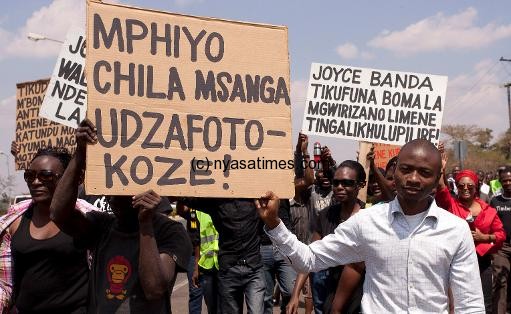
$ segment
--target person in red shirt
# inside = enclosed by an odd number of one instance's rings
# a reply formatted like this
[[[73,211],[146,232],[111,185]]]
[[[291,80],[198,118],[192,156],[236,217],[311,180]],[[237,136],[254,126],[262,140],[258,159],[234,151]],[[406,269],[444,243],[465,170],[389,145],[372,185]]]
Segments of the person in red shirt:
[[[453,197],[450,193],[443,176],[447,159],[443,157],[443,169],[435,197],[437,205],[467,221],[471,229],[478,258],[480,272],[483,290],[486,312],[491,314],[492,300],[492,279],[491,254],[496,252],[502,245],[506,238],[502,223],[497,214],[497,210],[477,197],[478,185],[478,179],[476,173],[470,170],[462,170],[455,176],[455,181],[458,191],[457,197]]]

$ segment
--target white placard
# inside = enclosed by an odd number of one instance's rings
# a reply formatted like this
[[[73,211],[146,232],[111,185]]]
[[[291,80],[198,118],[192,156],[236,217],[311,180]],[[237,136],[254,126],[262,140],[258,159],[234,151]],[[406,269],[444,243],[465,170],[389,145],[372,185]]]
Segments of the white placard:
[[[416,138],[426,139],[436,144],[439,140],[448,78],[443,76],[362,68],[349,66],[313,63],[311,67],[302,131],[307,134],[333,137],[388,144],[402,145]]]
[[[84,30],[79,28],[73,27],[67,34],[66,40],[63,44],[46,93],[39,115],[53,121],[70,127],[77,128],[78,124],[85,118],[87,107],[87,88],[84,70],[85,70],[85,37]]]

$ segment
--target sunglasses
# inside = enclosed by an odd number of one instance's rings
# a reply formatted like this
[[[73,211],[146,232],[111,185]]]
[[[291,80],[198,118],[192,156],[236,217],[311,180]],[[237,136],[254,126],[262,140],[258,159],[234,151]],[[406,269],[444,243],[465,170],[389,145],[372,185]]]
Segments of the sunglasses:
[[[475,185],[471,184],[459,184],[458,182],[457,187],[458,189],[462,189],[467,188],[465,189],[471,190],[475,188]]]
[[[61,175],[53,172],[54,171],[48,170],[43,170],[39,171],[31,170],[26,170],[24,173],[24,180],[28,183],[32,183],[36,178],[42,183],[52,183],[56,181]]]
[[[357,182],[356,180],[350,179],[333,179],[332,183],[334,187],[341,185],[344,187],[352,187],[356,186]]]

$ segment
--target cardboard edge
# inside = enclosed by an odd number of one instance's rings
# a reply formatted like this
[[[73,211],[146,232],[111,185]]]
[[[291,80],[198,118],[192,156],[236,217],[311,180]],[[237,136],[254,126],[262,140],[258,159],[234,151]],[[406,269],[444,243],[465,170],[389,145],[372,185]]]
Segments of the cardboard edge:
[[[28,81],[19,83],[16,83],[16,88],[20,88],[26,85],[30,84],[37,83],[45,81],[48,81],[48,84],[50,79],[51,81],[51,77],[48,78],[40,79],[32,81]]]
[[[207,17],[191,15],[166,11],[159,11],[161,10],[143,8],[135,6],[129,6],[120,4],[108,3],[103,2],[100,0],[87,0],[87,6],[91,3],[98,4],[115,7],[131,9],[148,12],[170,14],[183,17],[187,17],[192,18],[203,21],[220,22],[227,22],[236,24],[240,24],[250,26],[256,26],[268,28],[273,29],[279,29],[287,31],[288,27],[284,25],[276,25],[264,23],[260,23],[240,21],[211,17]]]
[[[385,69],[362,66],[343,64],[336,64],[320,62],[312,61],[311,64],[311,69],[314,64],[330,66],[342,67],[346,67],[367,70],[373,70],[378,71],[393,72],[403,74],[413,74],[417,75],[434,76],[442,79],[446,79],[445,87],[448,83],[448,77],[450,77],[446,74],[442,74],[428,73],[417,72],[413,70],[409,71],[404,70],[388,69],[390,68]]]

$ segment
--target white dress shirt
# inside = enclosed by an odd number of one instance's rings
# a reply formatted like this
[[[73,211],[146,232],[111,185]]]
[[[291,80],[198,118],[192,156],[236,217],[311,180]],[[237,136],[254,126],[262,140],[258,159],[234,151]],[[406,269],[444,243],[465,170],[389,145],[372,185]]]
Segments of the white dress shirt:
[[[477,258],[474,244],[468,224],[458,217],[438,207],[433,199],[426,216],[416,228],[410,230],[397,198],[390,202],[363,209],[336,228],[335,232],[308,246],[298,241],[294,235],[281,223],[267,233],[283,254],[288,256],[296,270],[302,272],[314,272],[330,267],[364,261],[366,266],[366,271],[362,308],[365,313],[448,313],[448,287],[452,289],[456,313],[484,313],[484,304]]]

